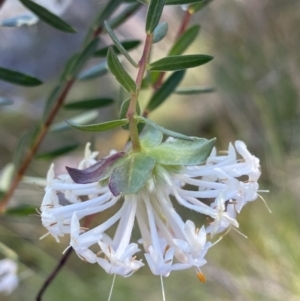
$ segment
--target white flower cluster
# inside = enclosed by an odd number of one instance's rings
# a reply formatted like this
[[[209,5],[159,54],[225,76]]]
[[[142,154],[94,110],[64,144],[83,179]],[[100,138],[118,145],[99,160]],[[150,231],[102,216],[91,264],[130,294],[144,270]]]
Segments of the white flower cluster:
[[[13,260],[6,258],[8,259],[4,259],[0,260],[0,293],[10,294],[18,285],[19,281],[17,275],[17,264]]]
[[[210,241],[213,236],[231,227],[239,227],[236,216],[247,202],[255,200],[258,196],[258,180],[261,174],[259,160],[249,153],[245,144],[237,140],[234,147],[231,143],[228,149],[222,156],[218,156],[215,148],[204,165],[190,166],[183,166],[179,169],[169,169],[162,165],[156,166],[156,175],[150,177],[146,185],[137,194],[114,196],[107,185],[103,181],[85,184],[76,184],[67,173],[55,178],[52,164],[48,173],[46,191],[41,207],[41,216],[43,224],[57,241],[66,234],[70,234],[70,245],[82,260],[92,263],[98,263],[108,273],[129,276],[145,264],[136,257],[140,249],[139,245],[131,240],[132,230],[136,219],[141,234],[141,238],[146,260],[153,274],[157,275],[168,276],[172,270],[179,270],[194,267],[200,280],[205,280],[200,268],[206,263],[205,256],[207,252],[214,244]],[[102,212],[118,203],[122,202],[121,208],[104,222],[96,227],[91,229],[82,228],[79,221],[86,216]],[[182,206],[208,216],[211,221],[208,225],[197,228],[192,220],[184,221],[175,210],[172,203],[175,199]],[[91,153],[87,144],[84,160],[80,164],[79,169],[86,168],[96,163],[95,157],[98,153]],[[109,237],[105,232],[118,221],[118,226],[113,238]],[[60,198],[68,201],[68,205],[60,204]],[[95,252],[95,245],[99,247],[99,252]],[[210,200],[214,201],[209,205]]]

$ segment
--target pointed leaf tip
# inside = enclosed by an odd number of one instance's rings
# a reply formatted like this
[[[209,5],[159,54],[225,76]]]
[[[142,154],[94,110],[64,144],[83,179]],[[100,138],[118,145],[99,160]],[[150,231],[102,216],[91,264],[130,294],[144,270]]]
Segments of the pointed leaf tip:
[[[138,67],[138,65],[132,58],[123,46],[121,42],[119,40],[115,33],[114,33],[112,29],[109,25],[107,21],[104,21],[104,24],[107,31],[114,43],[117,48],[118,48],[119,52],[123,54],[126,58],[134,67]]]
[[[97,124],[85,125],[80,125],[75,123],[71,121],[66,121],[69,126],[73,128],[81,131],[90,132],[100,132],[109,130],[117,127],[122,126],[128,123],[128,120],[126,119],[123,119],[119,120],[115,120],[107,122]]]
[[[204,64],[207,63],[213,59],[213,57],[209,55],[196,54],[194,55],[179,55],[169,56],[161,59],[152,63],[151,63],[149,67],[150,71],[170,71],[181,70],[191,68],[193,68]]]
[[[113,49],[114,48],[109,48],[107,56],[108,66],[113,75],[114,75],[119,83],[130,93],[135,93],[136,91],[136,85],[132,78],[130,76],[126,71],[120,62],[116,54]]]
[[[162,14],[163,8],[165,4],[165,0],[151,0],[150,4],[149,5],[146,20],[146,32],[150,34],[153,33],[159,22],[160,18]]]
[[[12,83],[12,84],[16,84],[24,86],[32,87],[42,85],[40,84],[44,84],[40,80],[29,75],[12,70],[0,67],[0,80],[1,80]]]
[[[43,21],[52,27],[53,27],[61,31],[69,33],[76,33],[76,30],[71,26],[56,15],[51,12],[42,6],[30,0],[20,0],[20,2],[37,16]]]

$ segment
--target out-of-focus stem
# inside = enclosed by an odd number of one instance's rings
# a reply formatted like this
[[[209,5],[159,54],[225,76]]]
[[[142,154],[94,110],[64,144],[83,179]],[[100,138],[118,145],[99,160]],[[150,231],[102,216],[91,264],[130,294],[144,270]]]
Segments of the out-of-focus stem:
[[[180,26],[176,35],[176,40],[185,32],[189,24],[192,14],[192,12],[188,10],[187,9],[183,17],[181,24],[181,26]]]
[[[43,284],[43,285],[39,291],[36,298],[36,301],[41,301],[44,293],[48,287],[52,282],[55,278],[59,272],[64,266],[66,262],[72,253],[73,252],[73,248],[71,246],[63,255],[55,268]]]
[[[2,6],[4,4],[5,0],[0,0],[0,10]]]
[[[138,152],[140,151],[140,145],[137,126],[137,123],[134,117],[136,113],[136,110],[138,102],[138,98],[142,83],[146,68],[146,67],[148,63],[151,50],[153,35],[151,34],[147,34],[144,46],[144,48],[142,56],[139,62],[139,67],[138,72],[135,83],[136,83],[136,92],[131,94],[131,98],[127,113],[126,115],[129,121],[129,129],[131,141],[133,147],[133,151]]]
[[[192,14],[189,10],[187,10],[184,15],[182,21],[175,38],[175,41],[179,39],[179,38],[186,30],[189,24]],[[153,87],[155,91],[160,88],[161,84],[162,86],[163,79],[165,75],[165,72],[161,72],[158,78],[154,84]]]
[[[49,115],[37,134],[32,146],[22,162],[18,170],[17,171],[15,176],[0,205],[0,213],[4,212],[9,201],[27,169],[33,157],[36,153],[38,149],[49,129],[52,123],[64,101],[75,80],[73,79],[66,82],[65,86],[61,93],[57,99],[54,106]]]
[[[59,110],[63,104],[69,92],[76,80],[77,79],[73,78],[66,82],[64,88],[60,94],[57,98],[54,106],[50,112],[46,120],[42,125],[39,130],[35,138],[29,151],[21,163],[9,188],[6,192],[0,204],[0,214],[5,211],[10,199],[13,195],[19,183],[22,179],[27,169],[48,131]],[[95,28],[90,38],[95,38],[101,33],[102,29],[102,23],[99,27]],[[0,0],[0,9],[1,7],[1,1],[4,2],[4,0]]]
[[[70,248],[65,252],[56,266],[52,272],[47,278],[43,284],[37,295],[36,300],[37,301],[41,301],[42,299],[42,297],[46,290],[53,281],[60,271],[64,266],[68,259],[72,253],[73,252],[73,248],[72,247],[68,247]],[[90,215],[85,218],[83,228],[85,228],[89,226],[93,219],[94,215]]]

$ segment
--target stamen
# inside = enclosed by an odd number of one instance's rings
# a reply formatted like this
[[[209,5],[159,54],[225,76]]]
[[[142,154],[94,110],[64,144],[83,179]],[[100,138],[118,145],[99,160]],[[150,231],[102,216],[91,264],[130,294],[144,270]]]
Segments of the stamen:
[[[47,232],[47,233],[40,237],[39,240],[41,240],[48,236],[50,233],[51,232]]]
[[[30,216],[40,217],[40,214],[31,214],[27,215],[29,216],[32,217]]]
[[[232,227],[228,227],[227,231],[216,240],[211,246],[211,247],[217,244],[218,243],[228,234]],[[233,229],[235,229],[234,227]]]
[[[223,154],[227,155],[228,153],[228,151],[226,150],[222,150],[218,151],[219,154]]]
[[[160,275],[161,284],[162,294],[162,300],[165,301],[166,301],[165,294],[164,286],[163,281],[162,275]]]
[[[170,248],[169,244],[168,246],[167,244],[164,251],[164,256],[166,253]]]
[[[261,200],[262,200],[266,207],[270,214],[271,213],[272,213],[271,209],[270,209],[265,200],[259,193],[258,195]],[[259,191],[262,192],[270,192],[267,190],[265,191]]]
[[[80,227],[80,230],[84,232],[90,229],[87,227]]]
[[[235,228],[232,229],[241,235],[246,239],[249,238],[247,236]]]
[[[215,181],[219,183],[224,183],[228,181],[228,178],[219,179],[219,178]]]
[[[197,272],[197,276],[199,280],[201,283],[205,283],[206,282],[206,278],[204,274],[201,272]]]
[[[114,274],[112,283],[109,295],[108,300],[109,301],[111,300],[112,293],[115,282],[116,276],[116,274]]]
[[[67,253],[66,252],[71,246],[70,245],[61,253],[63,254]]]

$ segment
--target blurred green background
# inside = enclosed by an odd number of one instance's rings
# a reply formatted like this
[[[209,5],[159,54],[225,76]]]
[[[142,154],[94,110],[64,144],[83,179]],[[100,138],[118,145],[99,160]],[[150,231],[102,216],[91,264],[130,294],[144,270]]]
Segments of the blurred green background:
[[[201,34],[186,53],[200,53],[213,55],[215,59],[211,63],[188,71],[181,86],[212,86],[216,88],[216,93],[189,96],[173,95],[150,117],[159,124],[182,133],[210,138],[218,137],[218,149],[226,149],[229,142],[239,139],[246,142],[250,150],[261,160],[262,176],[260,182],[261,189],[269,189],[270,193],[262,194],[272,211],[270,215],[262,201],[258,200],[247,205],[238,217],[240,229],[249,239],[244,238],[233,231],[207,254],[208,264],[202,269],[208,281],[204,284],[199,282],[193,269],[173,273],[164,280],[167,300],[261,300],[265,301],[300,300],[300,243],[299,236],[300,214],[299,197],[300,159],[299,104],[300,86],[300,38],[299,23],[300,3],[296,0],[282,1],[278,0],[268,1],[252,0],[220,1],[216,0],[192,18],[191,24],[201,24]],[[20,136],[27,129],[31,129],[41,115],[45,101],[66,59],[79,48],[90,21],[101,6],[102,2],[75,0],[63,17],[78,29],[78,34],[70,35],[58,32],[42,23],[32,27],[12,28],[0,28],[0,65],[32,74],[43,79],[46,85],[36,88],[21,88],[0,82],[1,96],[13,99],[13,105],[0,107],[0,167],[10,162]],[[37,292],[58,261],[68,244],[68,238],[63,239],[59,245],[50,237],[38,240],[47,231],[42,227],[39,216],[16,217],[3,215],[0,221],[0,240],[18,253],[21,264],[19,270],[24,277],[17,290],[7,297],[0,296],[5,301],[34,300]],[[68,262],[46,293],[43,300],[107,300],[112,278],[96,265],[84,263],[73,254]],[[50,133],[41,146],[40,152],[55,148],[67,142],[79,142],[81,147],[69,155],[55,159],[57,173],[64,172],[64,165],[75,166],[82,155],[85,143],[92,140],[101,157],[108,154],[110,148],[121,150],[127,139],[126,132],[121,129],[94,136],[72,130]],[[154,276],[145,267],[129,278],[117,277],[112,300],[162,300],[159,278]],[[114,78],[108,75],[95,80],[76,84],[69,95],[67,102],[100,95],[110,96],[116,100],[115,104],[99,111],[97,122],[117,119],[120,100],[124,99]],[[168,37],[153,47],[153,59],[162,57],[171,46],[183,13],[180,7],[165,7],[163,19],[169,23]],[[39,208],[44,192],[36,186],[21,184],[9,205],[30,204]],[[145,6],[136,15],[117,30],[119,37],[134,39],[143,39]],[[45,177],[50,161],[34,159],[26,175]],[[61,121],[76,114],[61,109],[56,121]],[[141,47],[131,53],[137,61],[141,55]],[[197,215],[186,210],[183,214],[197,221]],[[142,93],[142,105],[149,95],[149,90]],[[109,36],[103,36],[102,44],[110,44]],[[90,65],[100,60],[96,58]]]

